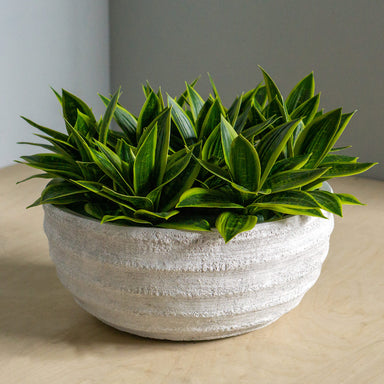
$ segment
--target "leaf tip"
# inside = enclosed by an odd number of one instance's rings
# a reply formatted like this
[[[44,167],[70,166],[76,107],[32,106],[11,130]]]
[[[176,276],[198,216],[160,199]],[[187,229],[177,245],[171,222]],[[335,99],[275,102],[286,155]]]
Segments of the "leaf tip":
[[[101,225],[105,223],[109,219],[109,215],[104,215],[100,221],[100,223]]]

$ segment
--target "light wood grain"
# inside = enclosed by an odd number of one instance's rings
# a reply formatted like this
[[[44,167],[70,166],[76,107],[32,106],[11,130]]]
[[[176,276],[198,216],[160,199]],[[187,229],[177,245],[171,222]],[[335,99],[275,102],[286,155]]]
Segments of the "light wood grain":
[[[121,383],[150,384],[203,383],[309,383],[378,384],[384,381],[384,182],[359,178],[336,179],[332,184],[336,191],[353,193],[368,205],[364,207],[344,207],[344,219],[336,218],[336,227],[331,240],[331,248],[320,279],[297,308],[269,327],[242,336],[216,341],[188,343],[154,341],[133,336],[115,330],[99,322],[76,305],[71,296],[60,284],[48,255],[47,243],[42,226],[42,208],[25,210],[25,206],[34,201],[45,182],[41,180],[35,180],[16,186],[15,182],[31,174],[31,170],[22,166],[14,166],[0,170],[0,383],[72,384]]]

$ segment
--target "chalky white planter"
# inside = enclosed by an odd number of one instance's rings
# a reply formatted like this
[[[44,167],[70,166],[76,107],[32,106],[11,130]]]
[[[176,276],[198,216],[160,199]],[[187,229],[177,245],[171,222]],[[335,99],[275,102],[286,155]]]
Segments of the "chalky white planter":
[[[312,287],[318,278],[329,247],[329,240],[333,227],[333,215],[327,214],[329,220],[304,216],[295,216],[279,221],[257,224],[253,230],[239,234],[226,245],[217,231],[199,232],[152,228],[119,226],[112,224],[101,224],[94,220],[51,205],[44,205],[45,215],[44,227],[49,241],[50,255],[56,266],[58,277],[80,306],[102,321],[118,329],[142,336],[161,339],[178,340],[203,340],[221,338],[245,333],[270,324],[298,305],[306,292]]]

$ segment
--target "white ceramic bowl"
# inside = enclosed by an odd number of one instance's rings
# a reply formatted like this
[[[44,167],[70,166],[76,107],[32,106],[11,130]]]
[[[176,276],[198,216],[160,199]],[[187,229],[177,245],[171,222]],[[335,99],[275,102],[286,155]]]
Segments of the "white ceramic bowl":
[[[97,221],[51,205],[44,205],[45,215],[44,228],[49,241],[50,255],[56,266],[58,277],[80,306],[102,321],[118,329],[142,336],[160,339],[179,340],[203,340],[221,338],[245,333],[272,323],[299,304],[303,296],[314,284],[320,275],[322,264],[328,252],[330,235],[333,228],[333,216],[326,213],[329,220],[304,216],[295,216],[279,221],[257,224],[253,230],[239,234],[226,245],[217,231],[200,232],[153,228],[119,226],[112,224],[101,224]]]

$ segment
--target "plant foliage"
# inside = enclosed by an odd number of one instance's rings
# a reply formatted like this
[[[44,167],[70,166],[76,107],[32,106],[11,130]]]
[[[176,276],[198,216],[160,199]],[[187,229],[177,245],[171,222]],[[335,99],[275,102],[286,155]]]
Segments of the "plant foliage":
[[[333,178],[358,174],[372,167],[375,163],[358,163],[357,158],[339,154],[335,144],[354,113],[343,114],[340,108],[325,113],[319,109],[320,94],[316,94],[312,72],[296,85],[285,100],[271,77],[262,69],[264,82],[235,99],[229,109],[223,105],[212,78],[213,95],[204,100],[195,89],[196,81],[186,85],[186,90],[180,97],[163,99],[161,90],[154,91],[148,83],[143,86],[145,102],[137,117],[119,104],[120,90],[110,97],[100,96],[107,109],[98,122],[84,101],[63,89],[61,96],[55,92],[62,107],[66,133],[59,132],[24,119],[41,133],[35,134],[48,143],[22,143],[42,146],[50,152],[21,157],[21,162],[44,172],[28,178],[38,177],[51,179],[40,196],[31,206],[46,204],[59,205],[101,221],[121,224],[205,231],[216,227],[226,242],[241,232],[252,229],[256,223],[280,219],[288,215],[305,215],[323,217],[322,209],[342,216],[342,204],[362,204],[352,195],[332,193],[321,189],[322,183]],[[111,119],[116,121],[121,131],[111,129]]]

